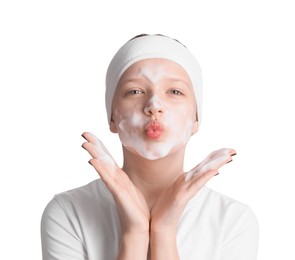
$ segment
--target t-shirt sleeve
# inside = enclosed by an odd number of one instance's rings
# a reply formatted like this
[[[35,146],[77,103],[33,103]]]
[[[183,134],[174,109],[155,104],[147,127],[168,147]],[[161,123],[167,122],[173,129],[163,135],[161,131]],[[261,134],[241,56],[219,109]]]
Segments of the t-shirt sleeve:
[[[224,234],[225,234],[222,245],[221,251],[221,255],[220,260],[257,260],[258,238],[259,233],[258,228],[258,223],[256,217],[252,211],[248,206],[244,205],[240,207],[233,206],[229,211],[231,216],[226,222],[225,227]]]
[[[70,217],[63,208],[59,201],[54,197],[48,204],[45,209],[42,216],[41,223],[41,234],[42,250],[43,260],[86,260],[88,259],[86,250],[74,227],[73,223]]]

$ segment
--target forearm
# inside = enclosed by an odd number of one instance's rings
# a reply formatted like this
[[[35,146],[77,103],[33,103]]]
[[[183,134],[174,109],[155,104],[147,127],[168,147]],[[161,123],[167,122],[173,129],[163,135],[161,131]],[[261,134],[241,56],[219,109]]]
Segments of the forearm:
[[[118,260],[129,260],[133,259],[140,260],[146,260],[147,258],[148,249],[149,243],[149,234],[147,233],[148,234],[142,233],[144,234],[123,234],[122,236],[119,253],[117,259]]]
[[[178,260],[180,259],[178,253],[176,239],[176,234],[174,233],[167,235],[162,234],[157,232],[153,232],[151,229],[150,238],[150,246],[151,260],[164,260],[162,259],[171,260]]]

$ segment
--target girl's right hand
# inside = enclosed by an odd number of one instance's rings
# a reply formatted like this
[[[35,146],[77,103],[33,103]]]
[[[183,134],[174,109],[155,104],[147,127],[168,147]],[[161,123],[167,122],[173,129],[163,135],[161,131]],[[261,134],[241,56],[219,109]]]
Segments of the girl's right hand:
[[[82,144],[82,147],[88,151],[93,158],[88,161],[94,167],[109,190],[112,194],[116,204],[121,222],[123,234],[149,234],[149,228],[150,212],[147,204],[141,192],[133,184],[126,173],[121,169],[118,166],[101,141],[94,135],[88,132],[85,132],[81,135],[88,141]]]

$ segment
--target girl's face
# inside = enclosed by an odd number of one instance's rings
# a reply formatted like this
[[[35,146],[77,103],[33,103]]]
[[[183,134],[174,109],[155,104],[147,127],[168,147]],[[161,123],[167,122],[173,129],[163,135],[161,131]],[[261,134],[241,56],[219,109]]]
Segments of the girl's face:
[[[158,159],[184,148],[191,135],[197,132],[198,128],[196,105],[192,84],[189,77],[184,69],[176,63],[165,59],[160,59],[145,59],[134,64],[125,71],[120,80],[113,99],[112,112],[112,117],[110,126],[111,132],[118,133],[123,146],[131,152],[150,160]]]

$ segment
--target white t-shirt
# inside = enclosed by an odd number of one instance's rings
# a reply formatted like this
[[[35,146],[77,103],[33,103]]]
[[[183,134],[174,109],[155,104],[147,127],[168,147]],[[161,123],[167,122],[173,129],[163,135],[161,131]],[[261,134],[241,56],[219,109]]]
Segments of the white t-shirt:
[[[118,253],[120,241],[120,223],[115,204],[112,196],[100,178],[84,186],[55,195],[44,210],[41,222],[41,231],[43,260],[115,260]],[[255,216],[248,206],[215,192],[207,187],[203,187],[188,203],[180,220],[177,232],[177,246],[180,259],[185,260],[255,260],[257,255],[258,237],[258,224]]]

